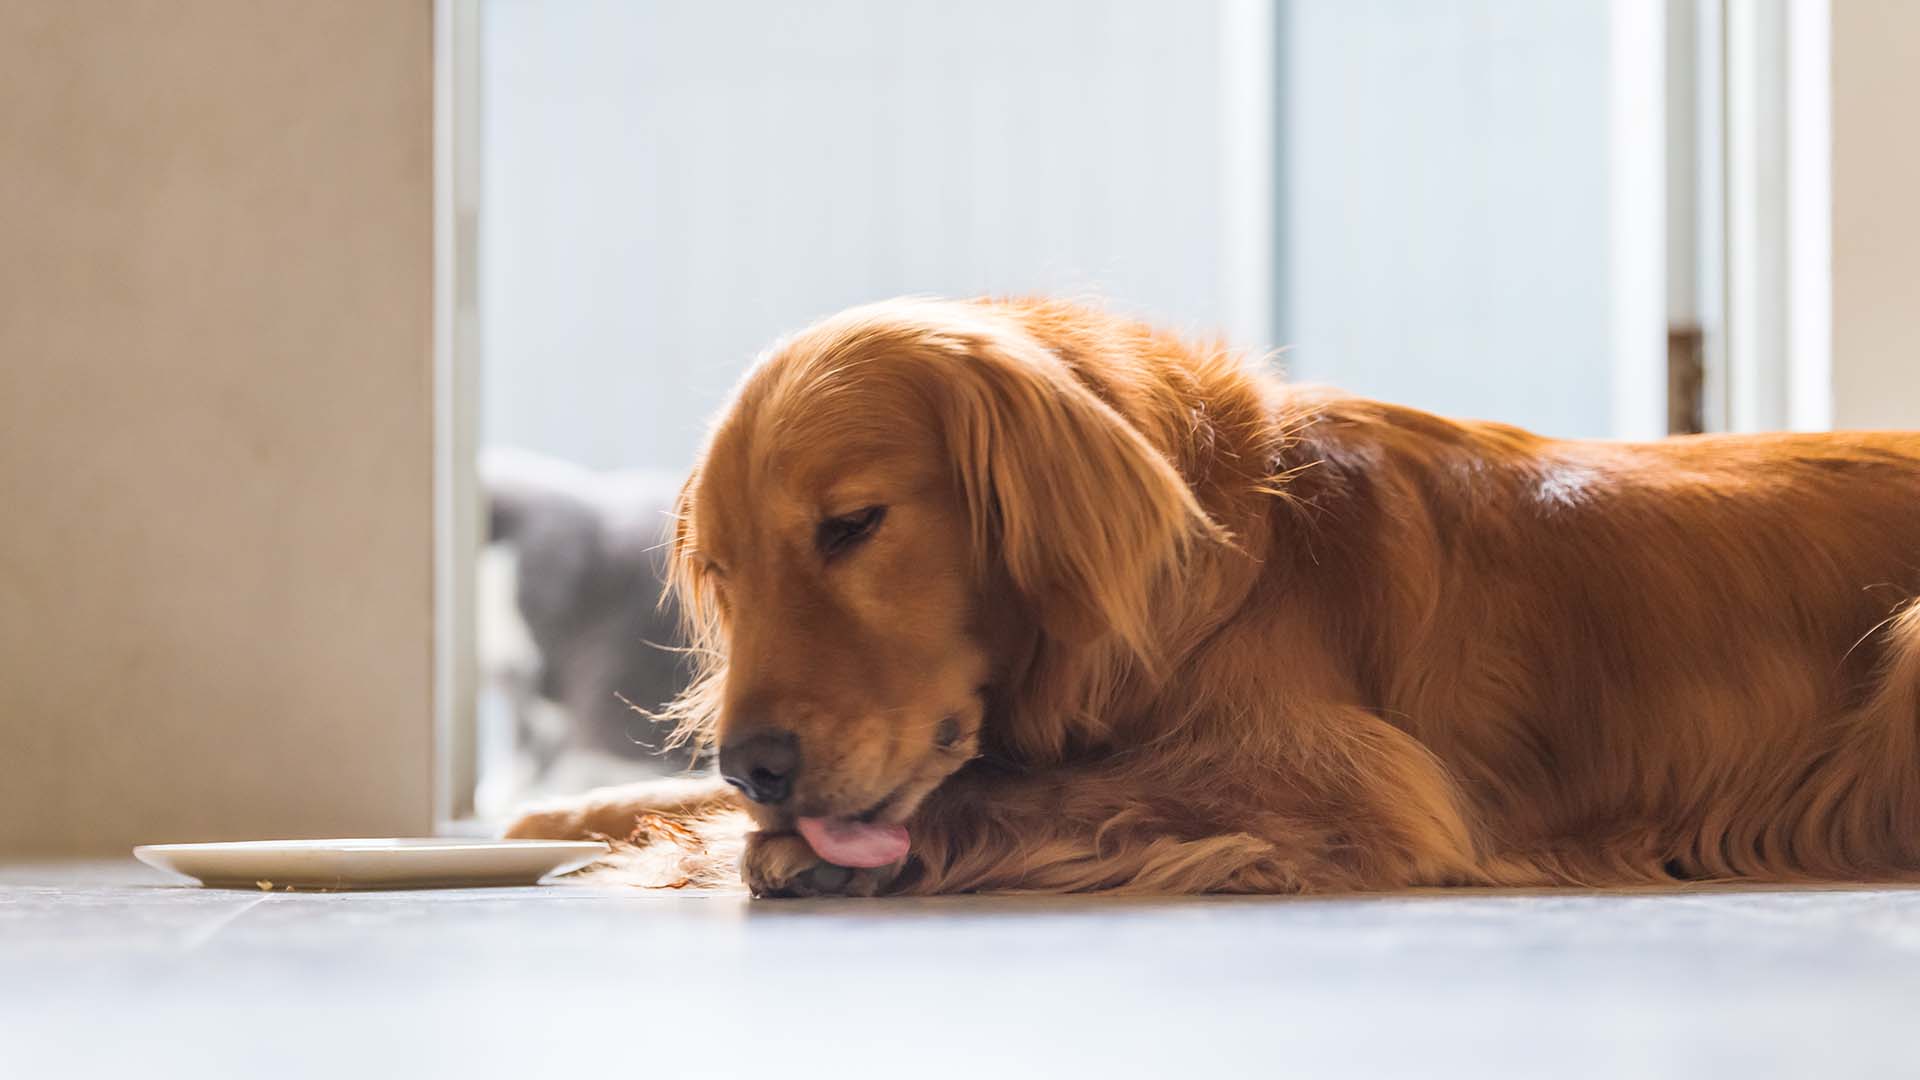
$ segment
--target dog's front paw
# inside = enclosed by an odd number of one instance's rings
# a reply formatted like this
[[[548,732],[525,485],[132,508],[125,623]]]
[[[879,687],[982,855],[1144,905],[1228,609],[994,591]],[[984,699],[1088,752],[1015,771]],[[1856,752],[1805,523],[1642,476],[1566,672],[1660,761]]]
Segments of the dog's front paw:
[[[757,898],[839,897],[869,897],[881,893],[898,875],[902,862],[876,868],[848,868],[824,862],[798,834],[755,832],[747,836],[740,867],[744,881]]]

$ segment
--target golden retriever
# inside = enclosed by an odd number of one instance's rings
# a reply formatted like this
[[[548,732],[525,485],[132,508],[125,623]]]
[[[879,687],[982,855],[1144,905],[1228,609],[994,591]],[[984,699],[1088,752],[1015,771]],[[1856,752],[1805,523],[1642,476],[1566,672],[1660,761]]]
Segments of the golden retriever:
[[[686,730],[718,746],[720,778],[599,792],[527,812],[511,836],[626,835],[640,814],[688,815],[695,827],[661,826],[697,860],[724,858],[725,806],[750,817],[738,869],[757,895],[1027,891],[1292,892],[1460,884],[1605,886],[1705,879],[1818,880],[1908,877],[1920,867],[1920,433],[1705,436],[1642,444],[1567,441],[1284,384],[1237,355],[1084,306],[1043,300],[897,300],[843,312],[778,345],[744,381],[681,494],[671,563],[701,675],[670,711]]]

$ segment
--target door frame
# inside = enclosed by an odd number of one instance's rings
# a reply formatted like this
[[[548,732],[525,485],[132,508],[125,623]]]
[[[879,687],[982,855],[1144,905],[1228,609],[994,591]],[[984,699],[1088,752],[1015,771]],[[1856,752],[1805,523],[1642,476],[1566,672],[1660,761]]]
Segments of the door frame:
[[[482,498],[476,478],[479,418],[478,268],[480,27],[480,0],[434,0],[435,178],[434,327],[434,605],[433,678],[436,818],[443,829],[471,818],[478,777],[476,609],[476,560],[482,543]]]

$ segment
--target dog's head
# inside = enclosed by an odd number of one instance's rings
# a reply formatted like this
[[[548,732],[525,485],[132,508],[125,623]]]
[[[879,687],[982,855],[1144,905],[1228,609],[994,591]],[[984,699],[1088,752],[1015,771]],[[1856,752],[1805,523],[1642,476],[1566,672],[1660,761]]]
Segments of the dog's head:
[[[1021,715],[1020,688],[1036,650],[1091,647],[1099,641],[1142,656],[1151,652],[1151,603],[1156,585],[1206,519],[1173,466],[1014,314],[989,304],[897,300],[848,311],[779,344],[745,380],[682,493],[673,560],[675,582],[706,672],[678,707],[683,720],[719,746],[723,774],[747,794],[763,827],[807,821],[898,823],[991,737],[1018,744],[1018,733],[983,731],[990,724],[1046,725],[1055,718]]]

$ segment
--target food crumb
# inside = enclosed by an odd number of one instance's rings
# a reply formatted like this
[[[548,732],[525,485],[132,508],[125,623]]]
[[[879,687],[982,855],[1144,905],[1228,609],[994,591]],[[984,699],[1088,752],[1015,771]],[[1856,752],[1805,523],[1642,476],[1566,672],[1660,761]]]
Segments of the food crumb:
[[[274,885],[270,880],[259,880],[254,883],[261,891],[268,892],[273,891]]]

